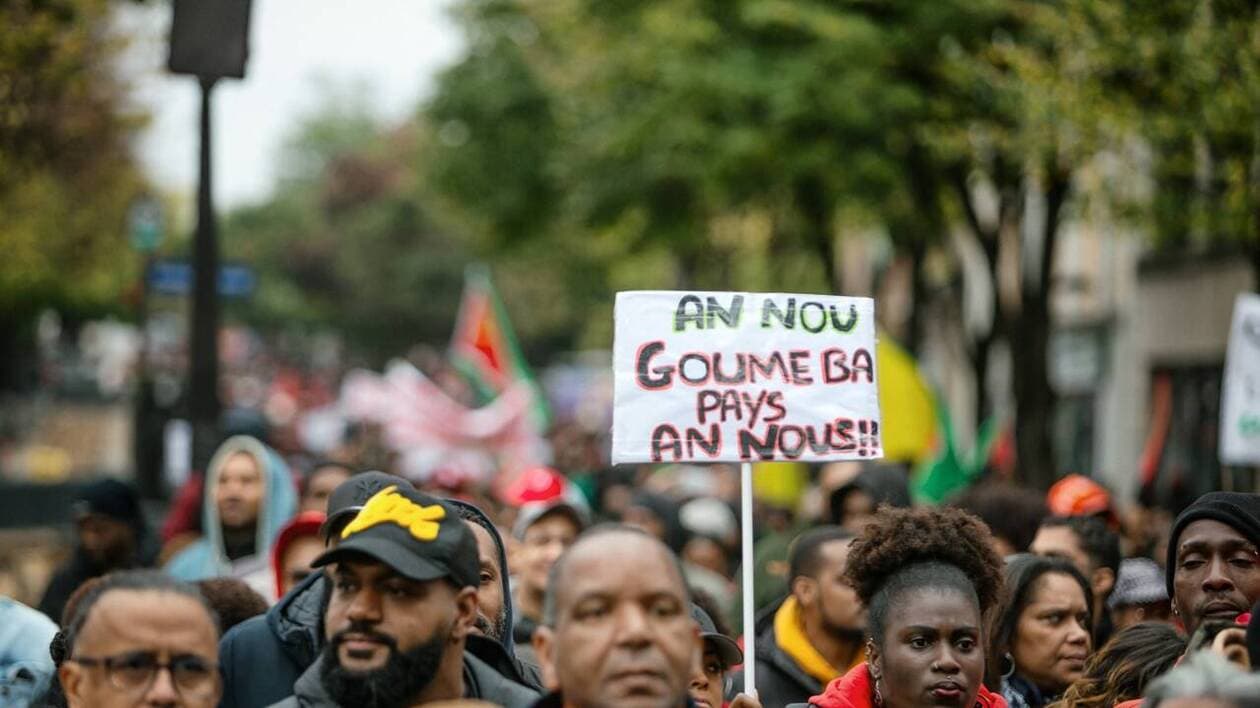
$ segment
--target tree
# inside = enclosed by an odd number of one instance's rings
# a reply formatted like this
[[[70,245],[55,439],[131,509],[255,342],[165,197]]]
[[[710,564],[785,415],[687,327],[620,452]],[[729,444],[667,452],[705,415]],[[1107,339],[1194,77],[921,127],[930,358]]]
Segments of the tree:
[[[268,202],[236,210],[226,219],[224,231],[225,257],[250,262],[259,271],[259,291],[253,299],[234,308],[246,321],[275,330],[335,329],[343,335],[353,351],[377,363],[404,354],[416,342],[441,343],[448,338],[457,307],[466,255],[465,246],[436,225],[428,214],[414,170],[421,137],[414,123],[387,130],[365,113],[361,100],[333,91],[324,106],[303,122],[288,143],[280,185]]]
[[[144,119],[127,109],[126,88],[112,71],[120,40],[106,32],[109,4],[106,0],[15,0],[0,7],[0,215],[0,250],[6,256],[0,260],[0,388],[26,387],[34,383],[30,365],[34,342],[31,326],[36,315],[45,308],[59,309],[70,321],[120,307],[119,295],[139,271],[135,259],[117,258],[126,248],[126,215],[129,204],[144,186],[128,143]]]

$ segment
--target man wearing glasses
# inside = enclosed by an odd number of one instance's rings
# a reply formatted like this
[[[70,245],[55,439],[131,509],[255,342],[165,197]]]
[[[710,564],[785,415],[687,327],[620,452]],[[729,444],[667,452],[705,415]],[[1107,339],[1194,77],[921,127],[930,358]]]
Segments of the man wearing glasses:
[[[129,708],[136,707],[207,708],[217,705],[221,691],[217,662],[218,627],[213,613],[200,593],[194,588],[155,571],[131,571],[109,575],[82,599],[66,630],[67,658],[58,670],[69,708]]]

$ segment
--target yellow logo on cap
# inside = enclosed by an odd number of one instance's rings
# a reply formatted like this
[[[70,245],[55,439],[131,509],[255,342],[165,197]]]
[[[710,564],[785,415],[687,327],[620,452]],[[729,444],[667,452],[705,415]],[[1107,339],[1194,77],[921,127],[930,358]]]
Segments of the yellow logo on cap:
[[[369,499],[357,516],[346,526],[341,535],[342,539],[382,523],[393,523],[408,530],[412,536],[418,540],[428,542],[437,538],[439,531],[439,523],[446,515],[446,509],[440,505],[424,506],[415,503],[398,493],[395,484],[382,490]]]

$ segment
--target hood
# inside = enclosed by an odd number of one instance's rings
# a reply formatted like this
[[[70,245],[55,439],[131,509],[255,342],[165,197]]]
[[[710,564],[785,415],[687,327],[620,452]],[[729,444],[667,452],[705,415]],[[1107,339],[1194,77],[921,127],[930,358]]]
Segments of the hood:
[[[299,514],[286,524],[279,533],[274,543],[270,558],[272,571],[274,576],[275,600],[281,597],[280,589],[283,585],[283,571],[282,562],[284,553],[294,540],[308,536],[316,538],[323,542],[320,530],[326,518],[324,512],[308,511]]]
[[[458,509],[462,518],[473,522],[485,529],[494,541],[498,556],[498,562],[506,615],[506,621],[504,635],[500,642],[509,655],[515,657],[513,630],[515,626],[515,621],[508,564],[505,548],[499,531],[486,515],[475,505],[455,499],[445,499]]]
[[[228,458],[239,451],[248,454],[256,460],[263,472],[264,489],[256,531],[255,557],[270,558],[271,546],[282,528],[297,512],[298,497],[287,465],[278,454],[254,438],[246,436],[235,436],[226,440],[215,452],[207,468],[202,516],[204,539],[221,567],[226,571],[231,566],[226,556],[217,507],[214,501],[220,471]]]
[[[297,699],[297,705],[315,708],[335,708],[336,704],[325,689],[320,679],[321,670],[323,659],[322,654],[304,671],[295,683],[293,689],[294,695]]]
[[[872,687],[868,666],[865,661],[830,683],[822,694],[811,698],[809,704],[818,708],[873,708]],[[982,683],[975,702],[976,708],[1007,708],[1007,704],[1001,695],[991,692]]]
[[[279,641],[283,649],[297,666],[307,666],[315,660],[323,646],[323,616],[326,605],[328,584],[324,573],[314,573],[294,587],[292,591],[269,609],[266,615],[266,621],[272,633]]]

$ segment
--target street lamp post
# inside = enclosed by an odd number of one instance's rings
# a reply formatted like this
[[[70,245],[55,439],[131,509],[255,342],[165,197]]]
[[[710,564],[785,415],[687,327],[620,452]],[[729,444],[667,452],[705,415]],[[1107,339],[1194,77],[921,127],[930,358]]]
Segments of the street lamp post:
[[[193,252],[194,271],[188,409],[193,436],[191,469],[203,471],[219,439],[220,403],[218,393],[218,331],[219,325],[218,288],[219,253],[212,192],[211,107],[212,92],[217,80],[228,77],[244,78],[248,48],[250,0],[175,0],[171,30],[169,67],[172,72],[197,76],[201,89],[200,135],[200,158],[197,223]]]
[[[217,79],[204,77],[200,79],[201,93],[200,124],[200,156],[197,222],[193,250],[194,277],[193,288],[192,323],[190,334],[190,372],[188,405],[193,434],[192,469],[204,470],[219,436],[220,401],[218,394],[218,348],[219,308],[217,286],[219,263],[217,224],[213,204],[212,181],[212,92]]]
[[[139,334],[139,353],[137,371],[137,398],[134,422],[133,448],[137,486],[145,498],[157,498],[162,496],[160,468],[161,458],[161,435],[154,430],[160,427],[156,417],[149,360],[150,341],[148,333],[149,293],[148,277],[153,261],[153,254],[162,239],[163,221],[160,202],[151,195],[143,195],[133,202],[129,215],[131,237],[133,248],[143,257],[137,317]]]

